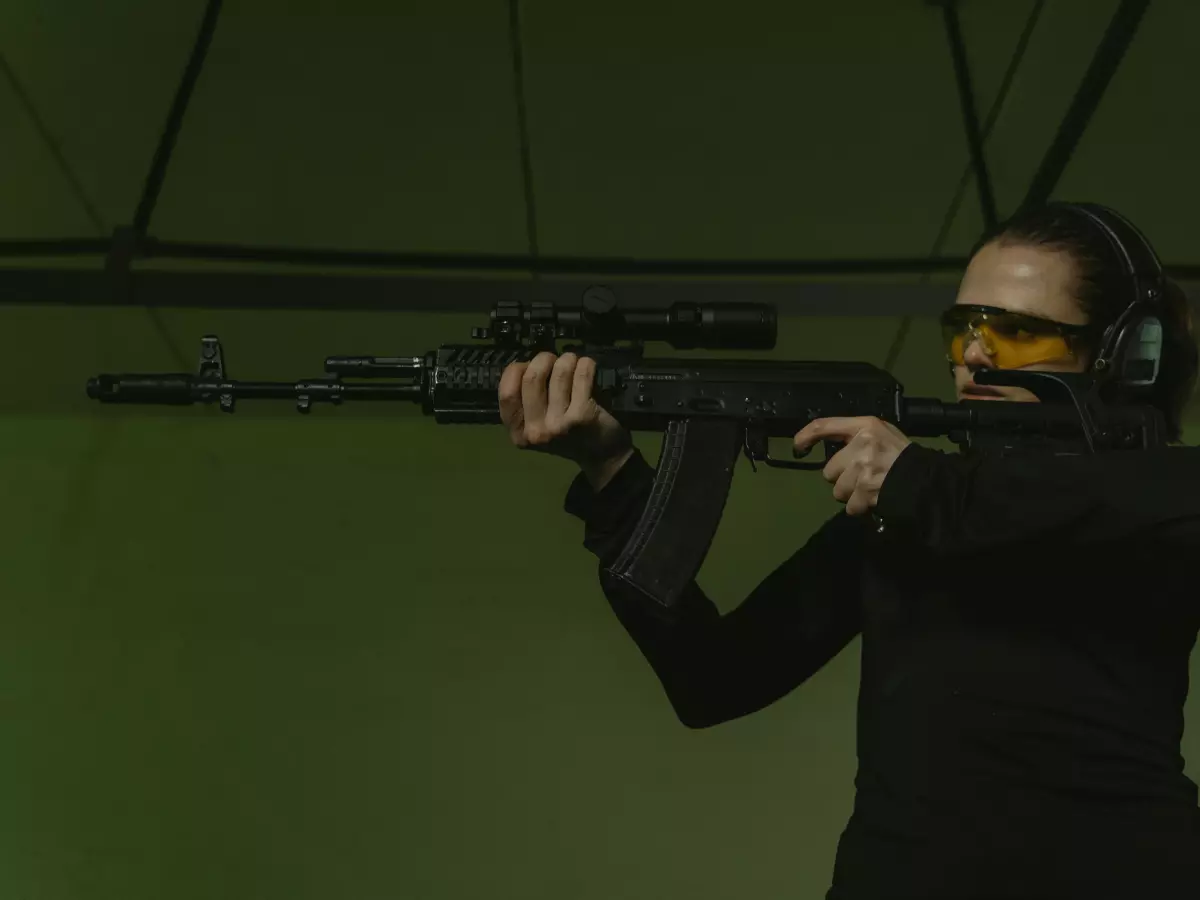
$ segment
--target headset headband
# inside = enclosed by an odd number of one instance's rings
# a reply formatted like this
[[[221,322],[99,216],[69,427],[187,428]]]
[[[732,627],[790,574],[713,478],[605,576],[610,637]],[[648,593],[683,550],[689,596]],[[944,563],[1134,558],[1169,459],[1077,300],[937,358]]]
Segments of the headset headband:
[[[1163,295],[1165,277],[1160,260],[1143,233],[1121,214],[1105,206],[1089,203],[1053,203],[1048,205],[1066,211],[1084,220],[1105,237],[1129,282],[1130,290],[1126,307],[1115,320],[1106,327],[1100,339],[1093,367],[1094,372],[1104,381],[1112,381],[1130,387],[1147,387],[1156,381],[1161,356],[1163,335],[1161,322],[1158,317]]]
[[[1164,274],[1160,260],[1144,234],[1126,218],[1116,211],[1102,205],[1090,203],[1052,203],[1051,206],[1072,212],[1086,220],[1105,237],[1127,276],[1157,283],[1163,279]],[[1139,296],[1139,300],[1147,300],[1146,296]]]

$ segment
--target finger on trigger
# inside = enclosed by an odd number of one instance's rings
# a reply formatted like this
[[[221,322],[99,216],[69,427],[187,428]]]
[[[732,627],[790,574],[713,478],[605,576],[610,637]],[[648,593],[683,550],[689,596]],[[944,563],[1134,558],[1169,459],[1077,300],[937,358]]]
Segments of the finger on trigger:
[[[819,431],[818,420],[814,420],[797,432],[793,441],[795,450],[800,451],[805,451],[816,442]]]

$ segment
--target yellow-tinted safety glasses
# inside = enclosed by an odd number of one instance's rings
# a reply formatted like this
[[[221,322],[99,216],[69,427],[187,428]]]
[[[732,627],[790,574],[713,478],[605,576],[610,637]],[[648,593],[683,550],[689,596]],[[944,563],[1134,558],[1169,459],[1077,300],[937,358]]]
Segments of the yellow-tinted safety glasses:
[[[1070,325],[994,307],[975,305],[955,305],[942,314],[941,323],[948,361],[957,365],[965,365],[964,355],[970,345],[978,340],[999,369],[1018,368],[1039,363],[1073,363],[1077,358],[1089,326]]]

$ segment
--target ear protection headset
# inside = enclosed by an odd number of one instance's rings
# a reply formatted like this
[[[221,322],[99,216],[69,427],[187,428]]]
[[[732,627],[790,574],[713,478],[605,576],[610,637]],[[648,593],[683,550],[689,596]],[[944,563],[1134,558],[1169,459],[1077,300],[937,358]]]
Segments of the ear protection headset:
[[[1120,265],[1129,285],[1129,299],[1126,308],[1100,335],[1092,363],[1092,373],[1098,384],[1139,392],[1151,387],[1157,380],[1161,361],[1164,335],[1160,313],[1164,299],[1164,274],[1160,260],[1144,235],[1127,219],[1112,209],[1092,203],[1053,203],[1049,205],[1079,217],[1104,236]]]

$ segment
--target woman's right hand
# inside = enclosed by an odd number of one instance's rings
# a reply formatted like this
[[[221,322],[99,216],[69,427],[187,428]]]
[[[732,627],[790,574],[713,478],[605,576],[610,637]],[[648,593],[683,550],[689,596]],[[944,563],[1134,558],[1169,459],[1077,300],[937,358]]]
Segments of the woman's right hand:
[[[526,363],[513,363],[506,367],[499,384],[499,405],[502,422],[508,429],[512,442],[519,448],[539,451],[571,460],[578,464],[595,490],[602,489],[633,454],[632,436],[612,415],[601,407],[592,396],[596,367],[594,359],[569,353],[558,356],[550,352],[542,352]]]

